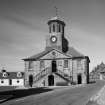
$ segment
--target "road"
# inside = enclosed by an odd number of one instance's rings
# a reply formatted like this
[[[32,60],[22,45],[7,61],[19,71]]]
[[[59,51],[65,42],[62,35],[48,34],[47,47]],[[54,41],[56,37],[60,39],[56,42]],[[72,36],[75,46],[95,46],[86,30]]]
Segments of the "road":
[[[90,97],[97,93],[104,85],[105,83],[105,81],[98,81],[97,83],[93,84],[91,84],[83,86],[73,88],[69,87],[64,87],[54,88],[50,88],[54,90],[51,91],[38,94],[35,94],[24,97],[18,98],[11,100],[8,101],[1,104],[0,105],[86,105],[86,104]]]

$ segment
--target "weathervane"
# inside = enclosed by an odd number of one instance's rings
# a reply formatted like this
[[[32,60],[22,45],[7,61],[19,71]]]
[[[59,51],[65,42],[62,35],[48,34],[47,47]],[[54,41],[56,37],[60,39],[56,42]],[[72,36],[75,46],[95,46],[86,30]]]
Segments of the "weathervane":
[[[58,8],[55,6],[54,6],[56,14],[57,18],[58,16]]]

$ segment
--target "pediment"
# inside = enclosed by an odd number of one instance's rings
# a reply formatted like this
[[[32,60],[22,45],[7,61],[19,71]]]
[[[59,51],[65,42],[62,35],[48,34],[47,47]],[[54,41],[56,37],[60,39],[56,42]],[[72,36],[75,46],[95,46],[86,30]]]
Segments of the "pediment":
[[[69,56],[57,50],[53,49],[53,50],[49,52],[45,55],[40,58],[41,59],[60,59],[71,58],[71,56]]]

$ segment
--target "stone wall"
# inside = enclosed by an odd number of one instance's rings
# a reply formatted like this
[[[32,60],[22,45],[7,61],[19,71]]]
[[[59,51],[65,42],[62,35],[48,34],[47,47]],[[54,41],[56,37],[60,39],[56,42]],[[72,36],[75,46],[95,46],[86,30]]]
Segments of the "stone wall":
[[[68,65],[69,63],[68,68],[64,68],[64,59],[62,60],[63,59],[56,60],[57,65],[57,69],[62,71],[66,74],[67,74],[72,77],[73,77],[73,82],[78,83],[78,77],[77,79],[78,74],[81,74],[82,79],[82,83],[87,83],[88,79],[87,81],[88,77],[88,69],[89,69],[88,65],[89,67],[87,59],[72,59],[74,60],[68,59]],[[40,66],[40,61],[33,61],[32,66],[31,70],[30,68],[29,70],[29,61],[25,61],[25,84],[28,84],[29,75],[33,75],[33,77],[44,69],[49,67],[49,68],[51,72],[52,64],[52,60],[44,60],[45,65],[43,69],[41,71]]]
[[[88,71],[87,65],[88,61],[87,63],[87,59],[76,59],[72,61],[72,71],[73,69],[72,73],[73,77],[73,81],[76,83],[78,83],[78,77],[77,79],[78,74],[81,74],[82,78],[82,83],[87,83],[87,69]]]

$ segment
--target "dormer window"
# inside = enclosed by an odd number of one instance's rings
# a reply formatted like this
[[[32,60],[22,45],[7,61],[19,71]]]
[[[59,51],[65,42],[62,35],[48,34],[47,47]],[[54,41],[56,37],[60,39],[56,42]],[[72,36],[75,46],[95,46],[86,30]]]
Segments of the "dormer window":
[[[7,77],[8,76],[6,72],[4,72],[3,75],[3,77]]]
[[[22,77],[22,76],[21,72],[18,72],[17,75],[17,77]]]

